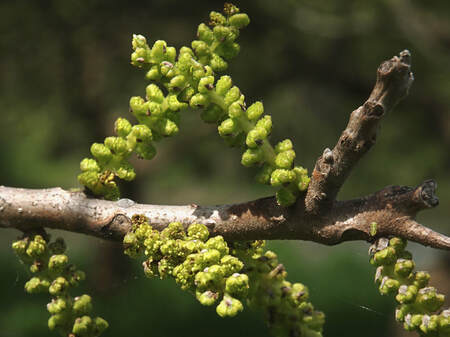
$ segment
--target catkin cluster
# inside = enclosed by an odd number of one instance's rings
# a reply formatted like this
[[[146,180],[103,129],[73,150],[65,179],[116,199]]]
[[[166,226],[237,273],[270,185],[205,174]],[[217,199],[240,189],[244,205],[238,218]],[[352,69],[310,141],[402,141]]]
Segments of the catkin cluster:
[[[428,286],[430,274],[424,271],[414,271],[415,265],[410,252],[405,250],[407,240],[395,237],[390,239],[381,238],[370,248],[369,253],[371,257],[370,262],[377,267],[375,278],[375,282],[379,285],[379,290],[382,295],[390,294],[395,295],[395,298],[399,305],[396,310],[396,318],[399,322],[403,322],[404,328],[409,331],[417,331],[421,336],[434,337],[450,337],[450,309],[442,310],[444,299],[444,295],[438,293],[434,287]]]
[[[125,253],[133,258],[144,257],[143,268],[146,276],[163,278],[172,277],[180,287],[193,293],[202,305],[216,305],[216,312],[222,317],[235,315],[243,309],[243,304],[247,302],[256,308],[264,308],[268,322],[275,336],[321,336],[324,315],[320,312],[316,311],[308,300],[308,289],[300,283],[292,284],[285,280],[286,273],[283,267],[278,263],[276,254],[270,251],[263,251],[264,241],[227,244],[221,236],[209,237],[209,230],[203,224],[191,224],[186,231],[180,223],[172,223],[160,232],[152,228],[145,216],[135,215],[132,220],[133,228],[124,238]]]
[[[117,199],[119,194],[115,179],[133,180],[135,172],[127,159],[135,151],[140,158],[151,159],[156,153],[153,143],[165,137],[175,135],[179,129],[180,111],[188,106],[194,109],[199,109],[201,118],[208,123],[216,123],[220,135],[228,145],[242,147],[244,151],[241,162],[245,167],[256,166],[261,167],[256,177],[259,182],[280,188],[276,194],[279,205],[288,206],[294,203],[299,193],[307,188],[309,181],[306,169],[294,165],[295,152],[289,139],[279,142],[274,148],[269,142],[272,126],[271,116],[264,114],[263,104],[258,101],[247,107],[244,96],[238,87],[233,85],[231,77],[216,75],[227,69],[228,62],[239,53],[240,47],[236,41],[242,28],[249,24],[249,17],[233,5],[226,3],[223,14],[211,11],[209,26],[203,23],[198,26],[197,39],[192,42],[190,47],[183,47],[178,51],[164,41],[158,39],[150,48],[145,37],[141,35],[133,35],[131,64],[146,71],[146,78],[152,82],[146,88],[146,97],[135,96],[130,99],[130,110],[139,124],[133,126],[126,120],[122,118],[116,121],[116,137],[108,137],[103,144],[95,143],[91,148],[91,152],[95,159],[84,159],[81,163],[82,172],[79,176],[79,181],[95,194],[104,196],[108,199]]]
[[[48,321],[49,330],[55,330],[65,337],[95,337],[100,335],[108,327],[108,323],[103,319],[99,317],[92,318],[89,314],[92,309],[91,297],[88,294],[73,298],[69,293],[70,288],[75,287],[85,278],[85,274],[73,265],[69,263],[67,255],[64,254],[66,246],[63,239],[59,238],[50,243],[46,240],[45,235],[34,235],[30,236],[26,236],[20,240],[16,241],[12,244],[12,248],[23,263],[30,266],[29,270],[35,275],[25,285],[25,289],[29,294],[48,292],[52,297],[51,302],[47,304],[47,309],[51,315]]]

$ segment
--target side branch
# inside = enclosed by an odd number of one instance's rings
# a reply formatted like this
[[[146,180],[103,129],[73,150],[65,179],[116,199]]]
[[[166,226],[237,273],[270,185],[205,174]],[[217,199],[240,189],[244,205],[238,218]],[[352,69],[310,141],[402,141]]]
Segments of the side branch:
[[[328,147],[318,159],[315,165],[305,202],[307,210],[318,214],[330,207],[335,200],[340,189],[353,168],[364,154],[372,147],[376,139],[378,127],[382,117],[398,103],[407,93],[413,81],[413,75],[410,69],[410,52],[404,49],[400,55],[382,63],[378,68],[376,84],[368,100],[351,114],[348,124],[332,151]]]
[[[336,202],[326,216],[309,213],[304,207],[284,208],[278,206],[275,199],[271,197],[234,205],[202,206],[195,205],[175,206],[150,205],[138,204],[128,199],[122,199],[116,202],[90,198],[82,192],[70,192],[57,188],[36,190],[5,187],[0,186],[0,227],[15,228],[24,232],[36,230],[42,227],[66,230],[121,242],[123,236],[131,229],[131,217],[136,214],[142,214],[148,217],[153,227],[160,230],[171,222],[178,221],[186,227],[195,222],[205,224],[213,235],[222,235],[226,240],[291,239],[307,240],[329,245],[333,245],[350,240],[362,240],[371,241],[375,238],[396,235],[436,248],[450,250],[450,239],[415,222],[414,218],[417,212],[423,209],[436,206],[438,202],[434,192],[436,185],[433,181],[427,181],[415,188],[390,186],[369,196],[354,200]],[[376,234],[372,233],[371,225],[374,221],[378,224]]]

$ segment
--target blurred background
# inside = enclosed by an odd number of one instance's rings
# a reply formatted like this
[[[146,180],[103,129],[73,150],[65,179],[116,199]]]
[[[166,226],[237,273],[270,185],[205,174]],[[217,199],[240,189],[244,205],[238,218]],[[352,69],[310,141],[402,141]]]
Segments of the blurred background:
[[[429,178],[437,180],[441,207],[419,215],[419,221],[449,235],[450,196],[450,2],[395,0],[374,1],[330,0],[311,1],[263,0],[235,3],[251,17],[251,23],[240,36],[241,53],[231,64],[228,72],[246,96],[247,103],[262,99],[274,123],[273,142],[291,137],[297,153],[297,162],[311,170],[317,157],[325,147],[332,147],[345,127],[350,112],[363,103],[370,93],[378,64],[405,49],[412,51],[415,82],[408,97],[384,119],[377,143],[351,175],[339,197],[343,199],[357,197],[393,184],[414,186]],[[78,187],[79,160],[88,155],[90,144],[113,134],[113,121],[120,116],[128,117],[129,96],[144,95],[144,73],[129,65],[132,33],[142,33],[150,43],[161,38],[177,48],[190,43],[200,22],[207,22],[209,10],[221,10],[223,3],[219,1],[196,1],[154,0],[135,2],[94,0],[42,1],[15,0],[0,2],[0,185],[35,188],[60,186],[64,188]],[[220,319],[213,308],[202,307],[193,296],[180,290],[173,281],[147,280],[138,264],[123,256],[120,245],[76,234],[52,232],[54,236],[65,235],[70,259],[85,270],[88,276],[79,292],[86,291],[94,297],[94,312],[110,321],[110,328],[103,336],[268,336],[261,314],[247,310],[233,319]],[[226,148],[213,126],[202,124],[197,112],[185,111],[180,134],[157,144],[158,155],[151,162],[135,161],[138,179],[122,188],[123,196],[144,203],[167,204],[214,204],[239,202],[273,194],[273,190],[253,182],[254,172],[240,165],[240,150]],[[269,243],[287,267],[289,280],[302,282],[309,286],[313,304],[327,315],[324,336],[400,336],[394,317],[394,299],[380,296],[373,282],[374,268],[368,264],[367,243],[357,242],[328,247],[308,242],[281,241]],[[2,230],[0,237],[0,337],[51,336],[46,325],[48,296],[26,296],[22,287],[29,276],[13,254],[10,244],[20,233],[12,230]],[[410,249],[415,255],[418,269],[431,270],[433,282],[445,293],[449,293],[450,267],[449,254],[410,243]]]

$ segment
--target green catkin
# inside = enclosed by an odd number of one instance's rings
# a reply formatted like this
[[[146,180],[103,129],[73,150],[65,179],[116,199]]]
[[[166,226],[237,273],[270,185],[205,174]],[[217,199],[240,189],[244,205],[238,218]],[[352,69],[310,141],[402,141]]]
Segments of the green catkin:
[[[274,336],[284,337],[291,336],[311,336],[320,337],[324,320],[323,313],[316,311],[308,300],[308,289],[300,283],[292,284],[285,279],[287,274],[282,265],[278,263],[276,254],[271,251],[264,251],[264,241],[245,242],[229,244],[221,236],[209,237],[209,232],[204,224],[191,224],[186,231],[180,223],[171,223],[161,232],[152,228],[145,216],[135,215],[132,219],[132,230],[124,236],[124,253],[133,258],[143,258],[144,274],[148,277],[173,278],[182,289],[192,292],[201,304],[209,306],[215,305],[217,314],[222,317],[234,316],[244,309],[244,303],[256,308],[263,308],[270,328]]]
[[[21,239],[14,242],[12,247],[18,257],[24,264],[29,266],[30,271],[35,275],[25,284],[25,291],[31,294],[47,292],[52,296],[51,302],[47,304],[47,309],[51,315],[48,321],[48,329],[57,331],[62,336],[97,337],[108,327],[108,323],[101,317],[92,318],[88,315],[92,309],[91,298],[88,294],[73,298],[68,291],[77,286],[85,277],[84,272],[77,270],[75,266],[69,263],[68,257],[64,253],[66,248],[63,239],[59,238],[50,243],[46,234],[36,235],[25,236]]]
[[[198,26],[197,39],[192,42],[190,47],[182,47],[178,52],[164,41],[158,39],[151,47],[143,35],[133,35],[131,64],[147,72],[145,77],[152,82],[145,88],[146,97],[135,96],[130,99],[130,110],[139,123],[134,126],[124,118],[119,118],[116,122],[115,129],[117,136],[106,138],[103,144],[96,143],[91,146],[91,153],[95,159],[84,159],[80,165],[82,173],[78,176],[79,182],[94,194],[113,200],[120,197],[116,179],[133,180],[136,175],[128,159],[134,151],[142,159],[152,159],[156,154],[154,143],[164,138],[177,134],[179,129],[180,111],[188,107],[201,110],[200,116],[206,123],[217,123],[219,134],[229,146],[236,146],[244,149],[241,162],[245,167],[260,166],[257,181],[280,188],[276,194],[277,202],[284,207],[293,204],[301,192],[305,191],[310,180],[305,169],[294,165],[295,153],[290,140],[285,140],[273,147],[269,141],[272,128],[272,121],[270,115],[264,115],[264,108],[262,102],[258,101],[247,107],[244,96],[228,75],[217,76],[227,69],[229,61],[239,53],[240,48],[236,41],[242,28],[246,27],[250,22],[249,17],[235,6],[227,3],[222,14],[217,12],[211,12],[209,26],[203,23]]]
[[[376,243],[372,245],[369,251],[371,264],[377,266],[375,281],[379,288],[380,293],[383,295],[389,294],[394,296],[398,304],[395,315],[397,321],[402,322],[405,330],[412,331],[417,331],[421,336],[432,337],[450,337],[450,309],[443,310],[443,306],[445,298],[443,294],[439,294],[435,288],[428,286],[430,276],[427,272],[421,271],[414,271],[415,265],[411,253],[405,250],[407,241],[400,238],[394,237],[390,239],[384,238],[378,239]]]

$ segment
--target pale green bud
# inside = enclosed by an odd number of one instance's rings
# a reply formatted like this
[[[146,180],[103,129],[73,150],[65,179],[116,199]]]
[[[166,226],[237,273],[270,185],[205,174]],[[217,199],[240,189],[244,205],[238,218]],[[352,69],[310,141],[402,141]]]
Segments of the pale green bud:
[[[224,96],[232,86],[232,80],[230,76],[225,75],[220,77],[216,84],[216,92],[221,95]]]
[[[207,44],[211,44],[213,42],[214,38],[213,32],[212,31],[208,26],[203,23],[201,23],[198,27],[197,31],[197,35],[199,39],[207,43]]]
[[[407,244],[407,241],[404,239],[397,237],[395,237],[390,239],[389,244],[392,248],[394,248],[397,254],[400,254],[405,248]]]
[[[169,88],[172,90],[177,92],[183,89],[186,85],[187,81],[184,75],[177,75],[170,80],[169,84]]]
[[[203,241],[203,242],[207,240],[209,236],[209,232],[206,226],[202,224],[194,223],[189,226],[187,232],[189,237],[193,239],[197,239]]]
[[[248,119],[252,121],[255,121],[259,119],[263,113],[264,112],[264,108],[262,102],[258,101],[254,103],[253,103],[246,111]]]
[[[397,275],[401,277],[405,277],[409,275],[411,273],[415,266],[414,262],[412,260],[398,259],[394,267],[394,270]]]
[[[153,84],[149,84],[146,88],[146,99],[150,101],[153,101],[157,103],[162,103],[164,99],[164,97],[163,93],[159,87],[157,85]],[[175,78],[171,80],[171,82],[176,78],[175,76]]]
[[[167,102],[169,106],[169,109],[173,111],[177,111],[179,110],[187,107],[187,104],[179,101],[176,95],[173,95],[171,94],[167,96]]]
[[[284,187],[282,188],[276,192],[276,195],[277,203],[281,206],[287,207],[295,203],[296,199],[295,195],[292,191]]]
[[[84,295],[77,297],[75,297],[73,307],[74,312],[76,316],[79,316],[87,314],[91,312],[92,308],[91,297],[88,295],[84,294]]]
[[[430,279],[430,275],[428,272],[424,271],[418,271],[413,274],[413,284],[419,288],[422,288],[429,284],[428,283]]]
[[[197,299],[202,305],[209,306],[215,303],[217,300],[219,296],[220,295],[216,292],[211,291],[209,290],[202,292],[197,290],[196,293],[196,297]]]
[[[381,281],[379,288],[380,293],[383,295],[396,293],[400,286],[400,282],[398,280],[387,277],[389,276],[384,276]]]
[[[224,102],[226,106],[230,106],[231,104],[239,99],[241,95],[241,93],[238,87],[234,86],[232,88],[227,91],[224,98]],[[219,83],[219,81],[217,84],[218,87]]]
[[[238,258],[230,255],[225,255],[220,261],[220,263],[226,276],[228,276],[241,271],[244,265],[243,264]]]
[[[107,137],[104,142],[105,146],[109,148],[110,149],[112,154],[116,154],[122,156],[126,155],[129,151],[126,140],[124,138],[118,137]]]
[[[130,122],[127,119],[123,118],[118,118],[115,122],[115,132],[118,136],[122,137],[126,137],[131,131],[132,126]]]
[[[228,277],[226,281],[225,288],[225,292],[235,297],[242,298],[246,296],[248,292],[249,286],[249,280],[247,275],[245,274],[234,273],[232,276]]]
[[[112,159],[112,154],[109,148],[104,145],[105,144],[97,143],[93,143],[90,150],[91,150],[91,154],[100,161],[105,162],[106,162]]]
[[[148,111],[148,106],[143,98],[139,96],[134,96],[130,98],[130,103],[129,101],[130,108],[135,115],[146,115]]]
[[[416,303],[420,305],[428,312],[432,312],[438,310],[443,304],[445,299],[444,295],[440,294],[437,294],[436,289],[433,287],[427,287],[419,290],[416,299]]]
[[[260,128],[264,128],[267,132],[267,134],[270,134],[272,129],[272,123],[271,116],[269,115],[267,115],[262,118],[256,123],[256,127]]]
[[[192,108],[201,108],[206,107],[210,104],[209,97],[205,94],[198,93],[191,97],[191,98],[189,103]]]
[[[292,182],[296,179],[296,175],[295,174],[292,170],[282,169],[277,169],[272,172],[270,182],[272,186],[280,186],[280,185]]]
[[[161,79],[161,74],[159,69],[157,65],[153,65],[146,74],[146,78],[149,80],[157,81]]]
[[[256,176],[256,181],[257,181],[262,184],[269,184],[270,182],[271,175],[274,169],[271,165],[265,164],[260,170]]]
[[[389,265],[395,263],[396,259],[396,253],[394,248],[392,247],[388,247],[374,254],[373,258],[371,261],[372,264],[379,265]]]
[[[59,276],[52,282],[49,288],[49,293],[53,295],[57,295],[61,294],[66,291],[69,286],[69,284],[67,280],[63,277]]]
[[[50,281],[49,283],[48,279],[36,277],[32,277],[29,281],[27,281],[24,287],[26,292],[31,294],[43,292],[47,292],[50,285]]]
[[[221,256],[227,255],[229,253],[229,249],[227,244],[221,235],[210,238],[205,244],[205,248],[218,250],[220,252]]]
[[[216,308],[216,311],[219,316],[224,317],[232,317],[236,315],[238,313],[243,310],[243,306],[241,302],[238,300],[229,296],[225,295],[223,299],[220,303]]]
[[[92,171],[99,172],[100,170],[100,168],[96,160],[89,158],[84,158],[80,163],[80,167],[81,171]]]
[[[399,303],[404,304],[412,303],[415,299],[418,292],[418,288],[416,286],[412,285],[401,285],[399,288],[397,296],[396,294],[396,299]]]
[[[173,239],[185,239],[186,235],[184,228],[182,224],[178,222],[172,222],[161,232],[161,236],[162,238]]]
[[[261,148],[256,148],[252,149],[248,149],[243,153],[241,161],[242,165],[246,167],[250,167],[256,164],[263,162],[264,158],[264,154]]]
[[[235,14],[231,16],[228,20],[229,24],[239,29],[243,28],[249,24],[250,22],[250,20],[247,14],[241,13],[237,14]]]
[[[48,321],[48,326],[50,330],[54,330],[55,328],[62,327],[66,324],[68,320],[67,315],[63,314],[55,314],[50,317]]]
[[[133,50],[137,49],[138,48],[143,48],[148,47],[147,44],[146,38],[143,35],[133,34],[132,42],[132,46]]]
[[[275,151],[276,153],[280,153],[286,151],[291,150],[293,149],[293,145],[291,140],[290,139],[286,139],[284,140],[279,142],[275,147]]]
[[[63,312],[68,308],[67,302],[63,297],[59,297],[57,298],[53,298],[51,302],[47,304],[47,309],[51,315],[56,314]]]
[[[165,56],[167,55],[165,55],[167,51],[167,44],[165,41],[161,40],[157,40],[153,45],[151,51],[151,56],[156,62],[160,62],[166,59]]]
[[[226,70],[228,66],[228,63],[220,56],[216,53],[213,53],[211,57],[210,63],[212,68],[215,72],[222,72]]]
[[[296,155],[295,154],[294,150],[288,150],[281,152],[277,155],[275,159],[275,163],[278,168],[286,169],[290,169],[292,166]]]
[[[226,18],[220,13],[215,11],[211,11],[209,17],[210,15],[210,25],[213,26],[222,25],[226,23]]]
[[[218,131],[220,136],[225,137],[230,135],[237,131],[238,127],[237,123],[232,119],[228,118],[229,119],[225,119],[218,127]]]
[[[49,269],[53,271],[62,271],[68,264],[68,259],[67,255],[63,255],[61,254],[59,255],[52,255],[49,260],[48,265]]]
[[[198,86],[198,92],[202,94],[208,94],[214,87],[214,77],[212,76],[205,76],[200,79]]]
[[[246,145],[250,148],[255,148],[261,145],[262,145],[263,141],[267,138],[268,134],[265,128],[260,127],[256,127],[254,128],[248,132],[246,139]]]
[[[42,257],[46,251],[47,245],[46,241],[44,239],[41,235],[35,235],[33,239],[28,245],[27,250],[26,248],[26,253],[29,257],[36,258]]]
[[[91,329],[92,323],[93,323],[91,317],[87,316],[81,316],[83,317],[76,318],[73,327],[72,332],[77,335],[82,336],[88,336],[89,333]]]
[[[192,40],[191,46],[195,53],[198,57],[206,56],[210,54],[210,49],[207,43],[203,41],[198,40],[194,40],[193,42]]]

